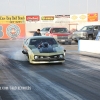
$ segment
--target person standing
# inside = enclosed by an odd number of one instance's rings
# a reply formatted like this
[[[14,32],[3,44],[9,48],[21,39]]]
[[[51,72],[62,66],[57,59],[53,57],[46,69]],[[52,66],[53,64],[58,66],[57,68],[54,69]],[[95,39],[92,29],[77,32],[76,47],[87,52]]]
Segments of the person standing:
[[[41,36],[40,29],[36,29],[38,30],[32,35],[35,36]]]

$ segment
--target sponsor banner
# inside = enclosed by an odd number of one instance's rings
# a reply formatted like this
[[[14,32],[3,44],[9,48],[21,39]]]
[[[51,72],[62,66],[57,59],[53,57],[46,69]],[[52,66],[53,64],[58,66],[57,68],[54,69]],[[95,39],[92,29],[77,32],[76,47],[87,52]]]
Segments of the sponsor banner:
[[[22,23],[20,24],[25,23],[25,16],[0,16],[0,24],[11,24],[12,23],[19,24]]]
[[[40,20],[40,16],[36,15],[31,15],[33,16],[26,16],[26,22],[39,22]]]
[[[77,14],[73,15],[70,15],[70,21],[83,22],[87,22],[87,14]]]
[[[55,15],[55,23],[66,23],[70,22],[70,15]]]
[[[41,16],[41,22],[46,23],[50,23],[48,22],[53,23],[54,23],[54,15],[49,15],[51,16]]]
[[[25,24],[0,24],[0,39],[4,39],[15,38],[24,38],[25,36]]]
[[[88,22],[91,22],[98,21],[98,13],[89,13],[88,16]]]

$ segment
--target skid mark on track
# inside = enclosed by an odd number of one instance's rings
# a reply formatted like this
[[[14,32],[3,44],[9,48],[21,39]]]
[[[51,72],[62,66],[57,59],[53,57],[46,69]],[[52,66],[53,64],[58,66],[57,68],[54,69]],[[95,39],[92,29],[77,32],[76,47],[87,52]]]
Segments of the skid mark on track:
[[[43,85],[44,88],[45,89],[46,87],[48,87],[48,89],[52,89],[52,91],[55,91],[57,94],[61,95],[66,98],[66,100],[68,99],[68,100],[82,100],[82,98],[78,97],[78,96],[68,91],[68,90],[65,90],[64,88],[61,87],[54,83],[53,83],[47,79],[36,73],[34,71],[28,71],[28,69],[27,68],[23,68],[22,65],[17,65],[20,66],[20,68],[23,72],[25,72],[25,73],[38,80],[39,83],[41,83],[41,85]],[[27,79],[29,82],[32,83],[32,81],[28,79]],[[49,95],[50,95],[50,92]],[[46,94],[48,94],[46,93]],[[49,87],[48,86],[49,86]],[[46,91],[45,91],[46,92]]]
[[[0,95],[0,100],[2,100],[1,96]]]

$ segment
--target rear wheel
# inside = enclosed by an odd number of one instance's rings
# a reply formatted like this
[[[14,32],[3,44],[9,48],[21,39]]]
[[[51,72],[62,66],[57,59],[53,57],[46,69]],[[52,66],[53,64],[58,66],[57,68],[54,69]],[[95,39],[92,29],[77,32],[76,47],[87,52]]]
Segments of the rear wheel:
[[[93,35],[89,35],[88,38],[88,40],[93,40]]]

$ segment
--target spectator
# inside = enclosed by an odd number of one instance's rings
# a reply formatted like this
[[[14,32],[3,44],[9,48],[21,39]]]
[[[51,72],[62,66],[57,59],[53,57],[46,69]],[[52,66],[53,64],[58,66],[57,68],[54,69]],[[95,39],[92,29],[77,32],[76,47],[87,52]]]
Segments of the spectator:
[[[40,29],[37,29],[37,30],[34,34],[33,36],[41,36]]]

